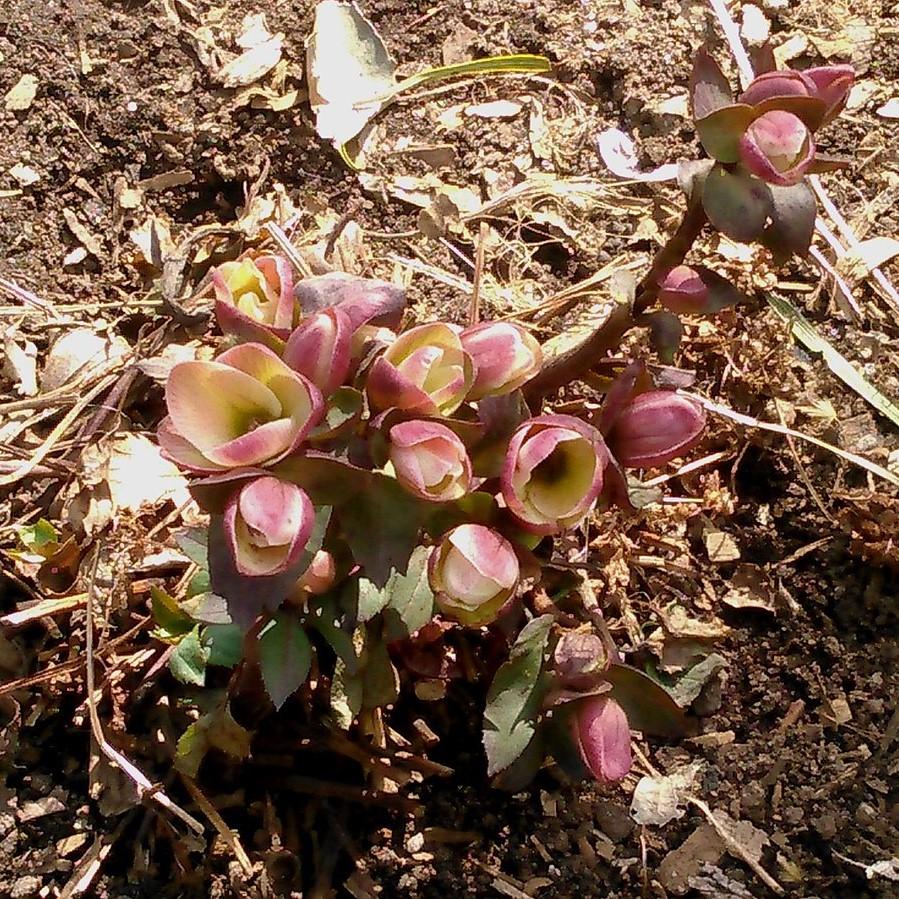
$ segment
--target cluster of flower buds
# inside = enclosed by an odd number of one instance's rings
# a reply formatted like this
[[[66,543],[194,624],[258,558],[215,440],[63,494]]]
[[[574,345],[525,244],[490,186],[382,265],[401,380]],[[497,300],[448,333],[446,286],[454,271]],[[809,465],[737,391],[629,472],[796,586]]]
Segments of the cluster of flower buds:
[[[215,361],[186,361],[173,366],[165,391],[169,414],[158,430],[164,452],[180,466],[233,489],[224,508],[223,525],[234,568],[242,577],[272,577],[291,571],[304,553],[316,513],[307,494],[283,473],[281,463],[314,447],[333,446],[338,433],[359,445],[371,440],[368,458],[382,460],[385,472],[417,500],[436,505],[470,501],[490,506],[485,523],[459,525],[438,540],[432,554],[430,582],[444,615],[470,627],[491,623],[519,584],[519,560],[510,540],[529,543],[572,527],[589,514],[609,483],[622,484],[621,468],[657,467],[690,447],[700,435],[705,420],[698,406],[670,391],[650,390],[627,373],[611,393],[597,427],[569,415],[543,414],[530,418],[518,390],[540,371],[543,356],[538,342],[520,325],[489,321],[466,329],[440,322],[416,326],[395,335],[404,308],[391,285],[342,275],[308,279],[293,287],[286,261],[271,256],[249,257],[221,266],[214,274],[218,322],[233,339],[248,340],[224,351]],[[351,393],[349,429],[335,427],[332,412]],[[490,438],[497,463],[482,471],[481,440]],[[310,567],[305,592],[314,592],[324,579]],[[489,421],[491,417],[505,421],[498,436]],[[610,502],[620,498],[620,491],[608,490]]]
[[[814,221],[814,200],[804,176],[833,168],[842,163],[816,152],[815,133],[839,114],[845,104],[856,74],[850,65],[823,66],[804,70],[765,71],[757,76],[736,98],[727,77],[704,49],[696,56],[690,90],[694,123],[701,142],[714,164],[701,174],[701,201],[711,224],[731,238],[745,242],[760,239],[789,253],[805,253],[809,245]]]

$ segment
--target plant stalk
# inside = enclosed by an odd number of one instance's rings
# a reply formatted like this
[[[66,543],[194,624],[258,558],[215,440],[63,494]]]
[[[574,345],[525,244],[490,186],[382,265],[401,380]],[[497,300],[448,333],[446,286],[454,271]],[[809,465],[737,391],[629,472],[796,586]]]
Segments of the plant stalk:
[[[639,323],[640,317],[650,308],[657,298],[660,280],[667,271],[682,264],[708,220],[700,201],[692,199],[677,229],[655,256],[648,271],[636,288],[634,301],[630,308],[623,304],[616,307],[604,323],[581,343],[547,362],[541,371],[525,386],[525,395],[532,408],[538,407],[544,396],[578,379],[591,369],[604,354],[618,346],[626,333]]]

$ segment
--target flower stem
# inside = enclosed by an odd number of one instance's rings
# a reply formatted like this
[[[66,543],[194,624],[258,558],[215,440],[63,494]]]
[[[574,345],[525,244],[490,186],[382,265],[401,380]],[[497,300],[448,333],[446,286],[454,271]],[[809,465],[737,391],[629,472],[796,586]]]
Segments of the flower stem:
[[[707,217],[700,201],[692,200],[675,232],[655,256],[648,271],[636,288],[632,309],[623,304],[617,306],[602,325],[579,344],[549,360],[540,372],[525,386],[525,395],[532,407],[539,404],[545,395],[576,380],[592,368],[606,352],[617,347],[626,333],[639,323],[639,318],[655,301],[659,288],[659,281],[666,272],[682,263],[707,222]]]

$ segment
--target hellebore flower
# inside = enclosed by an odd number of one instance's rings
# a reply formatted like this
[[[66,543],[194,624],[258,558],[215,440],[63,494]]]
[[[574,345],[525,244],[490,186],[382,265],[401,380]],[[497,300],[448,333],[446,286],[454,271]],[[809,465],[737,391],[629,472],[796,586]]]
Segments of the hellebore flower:
[[[740,159],[746,169],[768,183],[783,186],[794,185],[801,180],[814,160],[815,148],[810,131],[798,116],[781,110],[772,110],[754,120],[740,139]]]
[[[694,401],[668,390],[654,390],[638,394],[619,412],[607,437],[609,448],[616,459],[624,468],[652,468],[657,467],[682,454],[699,440],[705,425],[705,411]]]
[[[321,311],[303,320],[290,336],[284,351],[283,357],[288,366],[308,379],[320,389],[326,398],[346,380],[350,369],[352,326],[347,314],[336,307]]]
[[[280,341],[286,339],[293,324],[294,308],[292,268],[285,258],[277,256],[261,256],[223,263],[215,269],[212,280],[215,290],[215,314],[222,332],[247,340],[259,340],[271,346],[273,337]]]
[[[449,415],[462,404],[472,385],[475,373],[471,358],[463,349],[459,334],[448,324],[434,323],[417,326],[401,334],[372,365],[367,378],[366,388],[371,405],[379,411],[394,408],[426,414]]]
[[[595,779],[600,782],[613,782],[621,779],[629,773],[632,761],[629,723],[623,709],[612,699],[604,695],[589,697],[579,702],[572,718],[572,736],[584,763]]]
[[[457,435],[445,425],[429,421],[408,421],[393,426],[389,433],[389,457],[399,481],[406,489],[423,499],[440,502],[458,500],[470,490],[472,473],[470,461],[465,446]]]
[[[519,576],[519,563],[511,544],[503,536],[487,527],[475,524],[463,524],[446,533],[440,543],[433,551],[429,561],[429,581],[439,607],[444,614],[467,626],[477,627],[491,623],[516,588]]]
[[[324,406],[320,392],[311,382],[291,369],[271,350],[259,344],[249,342],[230,349],[213,361],[187,361],[174,365],[166,382],[166,401],[169,415],[159,424],[158,440],[168,458],[189,470],[210,473],[241,467],[275,463],[294,450],[323,416]]]
[[[773,71],[757,76],[739,97],[737,102],[760,108],[764,111],[779,109],[795,112],[814,130],[835,118],[844,106],[855,77],[854,69],[848,64],[810,68],[803,71],[789,70]]]
[[[469,396],[472,401],[487,396],[497,396],[513,392],[538,372],[542,365],[542,350],[537,340],[524,329],[511,323],[501,322],[486,322],[466,329],[461,336],[462,347],[472,358],[476,371],[475,380]]]
[[[297,486],[270,476],[264,476],[248,482],[231,498],[224,512],[224,530],[237,572],[247,576],[269,576],[282,573],[298,560],[309,538],[314,522],[314,508],[307,494]]]
[[[577,418],[564,415],[542,415],[524,422],[515,432],[509,444],[501,477],[501,491],[507,507],[526,528],[537,533],[548,534],[557,532],[578,522],[593,505],[603,486],[603,473],[610,456],[599,431]]]
[[[705,311],[708,299],[709,289],[696,270],[686,265],[681,265],[672,269],[661,279],[658,295],[659,302],[672,312],[685,314],[696,313]]]

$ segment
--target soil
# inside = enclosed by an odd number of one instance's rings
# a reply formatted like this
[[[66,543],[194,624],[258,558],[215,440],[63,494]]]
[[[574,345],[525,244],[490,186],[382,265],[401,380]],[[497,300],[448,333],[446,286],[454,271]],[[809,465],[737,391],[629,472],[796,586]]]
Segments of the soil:
[[[29,109],[0,111],[0,274],[78,323],[141,340],[166,319],[129,232],[152,216],[168,223],[176,244],[204,225],[240,226],[249,191],[263,194],[282,184],[310,246],[328,241],[364,274],[405,277],[415,319],[465,317],[477,229],[452,221],[442,242],[419,233],[420,207],[403,201],[396,179],[410,176],[476,191],[479,205],[533,174],[600,181],[579,198],[503,207],[488,236],[484,314],[522,312],[608,265],[642,261],[675,221],[679,200],[670,188],[615,182],[596,155],[593,137],[611,125],[634,136],[646,167],[698,152],[686,119],[656,107],[685,88],[693,49],[704,40],[727,59],[712,13],[700,0],[626,0],[622,2],[369,0],[364,8],[406,74],[456,58],[505,52],[546,54],[555,66],[552,78],[485,78],[404,98],[378,118],[363,174],[354,173],[318,135],[303,95],[287,110],[254,109],[215,83],[191,33],[208,24],[225,47],[246,13],[264,10],[269,29],[285,33],[286,90],[302,89],[303,42],[312,25],[312,2],[242,3],[0,0],[0,95],[31,73],[39,82]],[[694,617],[722,625],[713,648],[727,663],[693,702],[703,735],[674,744],[652,739],[641,744],[657,769],[703,761],[696,794],[740,824],[744,844],[766,834],[755,857],[791,896],[884,897],[899,895],[895,877],[866,876],[865,866],[899,854],[899,606],[896,490],[824,450],[719,420],[695,456],[722,451],[720,463],[667,485],[673,495],[702,498],[701,514],[642,514],[614,534],[598,518],[591,531],[605,612],[622,647],[649,666],[661,610],[675,599]],[[190,837],[135,799],[112,768],[93,776],[83,670],[73,664],[56,678],[0,695],[0,778],[0,897],[83,895],[77,873],[97,897],[302,895],[515,897],[764,896],[773,894],[742,860],[720,851],[696,808],[661,828],[636,826],[627,814],[637,775],[616,788],[570,783],[553,768],[515,795],[489,789],[478,729],[484,684],[454,687],[444,703],[416,702],[398,710],[393,726],[411,738],[421,717],[440,740],[413,739],[412,750],[455,771],[364,801],[359,767],[329,752],[285,750],[306,725],[287,712],[267,718],[270,736],[244,767],[215,752],[202,768],[201,785],[249,851],[256,873],[247,878],[221,836]],[[756,292],[751,303],[711,324],[691,321],[677,363],[697,372],[697,389],[739,411],[792,426],[887,466],[899,448],[897,428],[790,341],[786,330]],[[815,268],[802,261],[767,279],[731,251],[721,269],[760,287],[779,287],[883,393],[899,398],[896,311],[865,280],[854,285],[862,317],[846,316]],[[851,109],[822,136],[826,149],[853,157],[852,168],[824,178],[835,203],[863,236],[898,237],[899,168],[891,120],[875,115],[888,95]],[[188,720],[176,707],[184,692],[161,667],[147,665],[116,680],[101,707],[111,740],[196,815],[197,807],[170,768],[175,741]],[[890,4],[771,3],[763,3],[776,36],[807,35],[797,66],[822,62],[818,39],[854,34],[850,49],[866,80],[894,91],[899,75],[896,7]],[[0,635],[0,672],[7,681],[79,659],[84,618],[73,612]],[[53,509],[59,481],[36,479],[9,492],[2,540],[12,548],[9,525]],[[114,400],[135,429],[153,429],[161,408],[160,387],[147,380]],[[339,781],[359,790],[355,800],[290,791],[288,773]],[[3,316],[44,353],[58,330],[40,316],[21,310]],[[721,600],[747,571],[763,579],[768,601],[737,608]],[[147,595],[133,592],[123,607],[109,612],[109,639],[125,632],[146,613]],[[35,582],[10,569],[0,584],[0,613],[34,596]],[[119,529],[127,566],[145,555],[152,515]],[[464,114],[461,126],[443,127],[457,108],[497,100],[523,104],[509,119]],[[544,338],[578,325],[595,310],[588,302],[536,326]],[[710,562],[708,531],[729,536],[738,556]],[[614,548],[626,547],[630,566],[616,590],[610,563]],[[408,147],[449,147],[435,168]],[[40,178],[24,187],[8,171],[20,163]],[[703,843],[699,854],[671,856],[688,838]],[[122,189],[141,184],[140,204],[122,203]],[[202,324],[166,333],[182,341],[204,332]],[[550,126],[538,153],[537,108]],[[347,220],[369,235],[354,244],[346,234]],[[689,884],[675,869],[696,863]],[[89,791],[98,778],[107,785],[100,799]],[[35,426],[43,438],[57,419]]]

